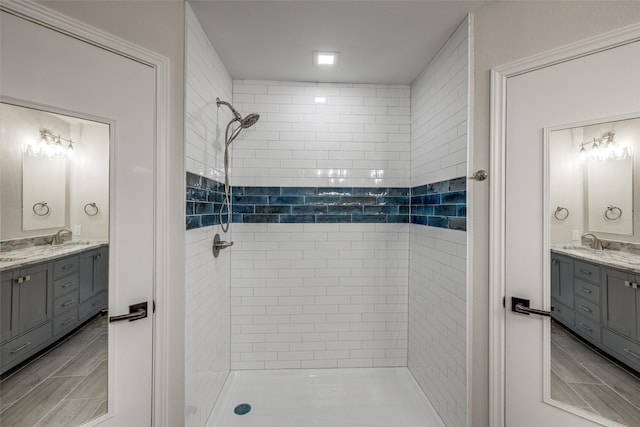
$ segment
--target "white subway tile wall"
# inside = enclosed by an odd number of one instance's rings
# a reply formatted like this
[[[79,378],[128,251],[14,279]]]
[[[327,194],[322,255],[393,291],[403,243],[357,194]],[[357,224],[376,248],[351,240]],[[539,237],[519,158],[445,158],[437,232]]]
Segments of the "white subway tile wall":
[[[406,85],[384,85],[338,84],[233,80],[234,105],[243,114],[256,112],[262,117],[255,126],[244,131],[233,145],[233,186],[302,186],[409,187],[410,113],[410,87]],[[318,97],[325,98],[325,103],[315,102]]]
[[[452,36],[411,86],[411,186],[416,186],[465,176],[467,164],[468,71],[468,33],[465,22]]]
[[[220,257],[214,260],[211,254],[212,238],[220,226],[186,230],[186,270],[185,285],[186,289],[185,350],[185,426],[203,426],[212,410],[230,369],[230,254],[223,252]],[[185,118],[186,136],[186,171],[221,181],[224,128],[231,117],[229,110],[216,108],[216,97],[231,101],[232,81],[224,66],[206,37],[190,6],[186,3],[186,114]]]
[[[448,427],[467,426],[467,345],[466,232],[411,224],[410,230],[409,305],[409,333],[408,366],[420,386]],[[411,90],[411,181],[413,187],[466,175],[467,140],[468,48],[468,26],[465,20],[413,84]]]
[[[408,224],[233,224],[233,234],[231,306],[232,323],[231,340],[231,369],[261,369],[407,366]]]
[[[406,366],[408,267],[408,224],[234,224],[234,249],[232,255],[232,369],[253,369]],[[233,81],[234,104],[244,114],[256,112],[262,116],[255,127],[245,130],[234,144],[232,181],[234,186],[380,187],[384,186],[409,187],[410,86],[334,84],[262,81]],[[326,103],[316,103],[315,97],[325,97]]]
[[[409,346],[408,365],[411,372],[440,416],[448,427],[467,426],[467,380],[466,275],[466,232],[411,224],[409,307]]]

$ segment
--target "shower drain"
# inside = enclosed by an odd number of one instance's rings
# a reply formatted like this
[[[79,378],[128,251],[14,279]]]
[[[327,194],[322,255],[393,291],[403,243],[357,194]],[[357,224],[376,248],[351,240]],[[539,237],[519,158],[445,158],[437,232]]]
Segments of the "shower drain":
[[[247,403],[243,403],[238,405],[234,408],[234,413],[237,415],[244,415],[250,412],[251,410],[251,405]]]

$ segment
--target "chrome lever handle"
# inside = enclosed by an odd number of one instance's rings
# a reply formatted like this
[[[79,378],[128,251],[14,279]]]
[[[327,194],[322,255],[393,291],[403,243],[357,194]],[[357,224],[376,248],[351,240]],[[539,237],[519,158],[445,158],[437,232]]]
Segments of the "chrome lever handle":
[[[529,307],[530,300],[514,297],[512,297],[512,311],[519,313],[528,315],[533,314],[550,317],[553,310],[553,306],[550,311],[542,310]]]
[[[142,303],[135,304],[129,306],[130,313],[126,314],[113,316],[109,317],[109,322],[113,322],[122,321],[126,320],[131,321],[139,320],[147,317],[148,313],[147,312],[147,301]]]
[[[138,320],[147,316],[147,314],[145,309],[140,309],[132,313],[114,316],[109,317],[109,322],[114,322],[127,320],[131,321]]]

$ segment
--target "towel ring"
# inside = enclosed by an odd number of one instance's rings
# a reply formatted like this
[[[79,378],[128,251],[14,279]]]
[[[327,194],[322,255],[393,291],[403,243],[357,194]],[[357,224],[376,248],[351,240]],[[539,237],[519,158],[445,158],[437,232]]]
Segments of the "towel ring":
[[[44,216],[48,215],[50,211],[49,207],[45,201],[35,203],[32,208],[33,212],[38,216]]]
[[[568,209],[564,207],[558,206],[553,214],[556,219],[561,221],[566,220],[569,216],[569,211]]]
[[[94,216],[98,214],[99,213],[99,209],[94,201],[89,203],[87,203],[84,207],[84,212],[89,216]]]
[[[605,218],[611,220],[616,220],[621,218],[622,214],[622,210],[618,207],[610,205],[609,205],[605,211],[604,214]]]

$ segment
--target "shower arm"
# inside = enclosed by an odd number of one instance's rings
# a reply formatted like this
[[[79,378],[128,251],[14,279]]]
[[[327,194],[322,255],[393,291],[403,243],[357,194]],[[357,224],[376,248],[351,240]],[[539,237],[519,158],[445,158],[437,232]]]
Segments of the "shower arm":
[[[241,116],[239,112],[229,103],[225,101],[223,101],[218,98],[216,98],[216,103],[217,107],[220,107],[220,105],[224,105],[228,107],[232,112],[234,114],[235,120],[240,120]]]

